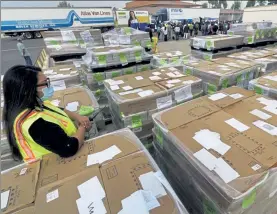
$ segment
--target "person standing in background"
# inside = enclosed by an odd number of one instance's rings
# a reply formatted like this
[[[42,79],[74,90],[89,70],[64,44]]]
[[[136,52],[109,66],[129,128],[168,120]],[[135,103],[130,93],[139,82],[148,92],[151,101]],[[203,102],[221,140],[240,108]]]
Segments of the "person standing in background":
[[[194,36],[197,36],[198,34],[199,28],[199,24],[197,21],[194,26]]]
[[[188,28],[189,26],[190,37],[194,36],[193,35],[193,30],[194,26],[193,23],[189,23]]]
[[[175,34],[176,38],[176,40],[179,40],[180,31],[180,27],[179,24],[177,24],[174,29]]]
[[[159,41],[160,38],[161,28],[160,24],[158,24],[157,29],[157,37]]]
[[[26,50],[24,43],[23,45],[22,38],[20,37],[16,40],[18,41],[17,46],[18,49],[21,55],[22,56],[23,56],[26,63],[26,65],[31,65],[29,66],[33,65],[30,55],[30,54],[27,49]]]
[[[134,12],[135,11],[130,11],[129,14],[128,27],[135,28],[133,29],[138,29],[139,31],[139,23]]]
[[[168,33],[168,29],[166,25],[164,25],[161,30],[162,30],[164,37],[164,41],[165,41],[169,40],[167,38]]]
[[[185,23],[183,28],[184,34],[184,38],[187,39],[189,38],[189,28],[187,23]]]

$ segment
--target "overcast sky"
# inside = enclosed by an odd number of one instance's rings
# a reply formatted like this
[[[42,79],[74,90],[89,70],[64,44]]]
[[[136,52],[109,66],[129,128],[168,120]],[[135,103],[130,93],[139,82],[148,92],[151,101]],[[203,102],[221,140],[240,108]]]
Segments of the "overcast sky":
[[[53,7],[57,6],[58,2],[59,1],[1,1],[1,7]],[[96,7],[94,6],[101,7],[112,7],[123,8],[125,7],[125,3],[130,1],[106,1],[101,0],[97,1],[67,1],[77,7]],[[228,1],[228,7],[230,8],[233,3],[233,1]],[[245,7],[246,3],[246,1],[242,1],[242,8]],[[206,2],[207,1],[201,1],[199,4]]]

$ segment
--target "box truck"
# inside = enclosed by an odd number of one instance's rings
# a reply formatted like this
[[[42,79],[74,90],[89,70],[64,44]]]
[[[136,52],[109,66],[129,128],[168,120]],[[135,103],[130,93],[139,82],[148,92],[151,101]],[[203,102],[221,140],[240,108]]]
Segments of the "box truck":
[[[249,7],[244,9],[243,16],[243,22],[247,23],[250,22],[256,22],[269,21],[277,24],[277,5],[267,5],[269,6],[265,6]]]

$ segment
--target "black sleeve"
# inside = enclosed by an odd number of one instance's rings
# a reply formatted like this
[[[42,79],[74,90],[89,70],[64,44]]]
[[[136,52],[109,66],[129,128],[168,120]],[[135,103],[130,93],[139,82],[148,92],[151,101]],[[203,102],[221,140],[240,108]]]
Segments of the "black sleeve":
[[[69,137],[64,131],[64,130],[57,125],[53,123],[44,120],[40,118],[33,123],[29,129],[29,133],[35,142],[50,151],[62,157],[69,157],[74,155],[77,153],[79,145],[78,139],[74,137]]]

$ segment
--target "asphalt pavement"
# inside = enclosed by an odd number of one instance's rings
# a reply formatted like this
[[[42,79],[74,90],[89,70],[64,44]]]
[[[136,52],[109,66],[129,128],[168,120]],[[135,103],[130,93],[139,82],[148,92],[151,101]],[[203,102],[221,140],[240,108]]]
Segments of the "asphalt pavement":
[[[17,48],[17,42],[16,38],[1,38],[1,74],[3,74],[11,67],[15,65],[21,64],[25,64],[25,60],[24,59],[20,54]],[[33,62],[34,64],[36,60],[40,53],[40,52],[45,46],[43,39],[33,39],[31,40],[23,40],[23,42],[25,46],[28,50],[31,56]]]

